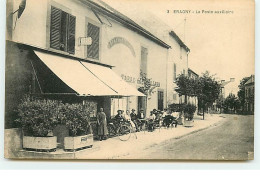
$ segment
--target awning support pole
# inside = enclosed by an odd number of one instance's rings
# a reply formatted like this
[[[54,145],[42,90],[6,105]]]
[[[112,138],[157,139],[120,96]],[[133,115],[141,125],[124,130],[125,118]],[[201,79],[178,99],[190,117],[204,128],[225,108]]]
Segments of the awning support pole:
[[[30,59],[31,66],[32,64],[33,71],[35,76],[40,89],[41,95],[43,93],[38,79],[35,69],[31,60]]]
[[[118,96],[118,111],[119,109],[119,94]]]

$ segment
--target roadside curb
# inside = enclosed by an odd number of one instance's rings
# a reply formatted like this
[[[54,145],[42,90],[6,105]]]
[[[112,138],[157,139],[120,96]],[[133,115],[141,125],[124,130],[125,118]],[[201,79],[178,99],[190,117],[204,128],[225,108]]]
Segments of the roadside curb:
[[[221,123],[223,123],[223,121],[217,121],[219,122],[210,125],[204,128],[202,128],[198,129],[186,134],[173,138],[176,139],[180,139],[193,134],[201,131],[206,130],[212,127],[215,127]]]
[[[151,147],[153,147],[158,146],[158,145],[167,143],[172,140],[174,139],[175,140],[181,139],[183,138],[199,132],[202,131],[206,130],[210,128],[218,126],[223,124],[225,122],[222,120],[220,120],[203,128],[197,129],[188,133],[174,137],[172,137],[172,138],[157,142],[155,142],[144,147],[143,149],[145,150]],[[129,153],[125,153],[123,154],[111,157],[110,159],[119,159],[120,157],[124,157],[128,155],[129,155]],[[221,118],[223,117],[219,116],[217,116]],[[210,120],[209,118],[208,120]],[[182,127],[184,127],[183,125]]]

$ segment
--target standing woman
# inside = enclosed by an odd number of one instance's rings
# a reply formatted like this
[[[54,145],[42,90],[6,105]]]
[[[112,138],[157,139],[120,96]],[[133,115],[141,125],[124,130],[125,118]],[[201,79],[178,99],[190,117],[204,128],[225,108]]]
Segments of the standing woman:
[[[100,108],[100,112],[98,112],[97,116],[98,132],[99,137],[100,141],[105,140],[105,136],[108,135],[107,122],[106,118],[106,114],[103,112],[103,108]]]

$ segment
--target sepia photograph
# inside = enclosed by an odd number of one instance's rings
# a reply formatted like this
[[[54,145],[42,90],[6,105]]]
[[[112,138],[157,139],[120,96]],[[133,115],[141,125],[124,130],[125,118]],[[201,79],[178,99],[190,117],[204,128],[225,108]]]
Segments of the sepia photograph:
[[[4,156],[7,159],[20,159],[53,160],[62,159],[109,160],[172,161],[176,160],[193,161],[241,161],[254,160],[254,120],[255,96],[255,0],[83,0],[6,0],[5,73]]]

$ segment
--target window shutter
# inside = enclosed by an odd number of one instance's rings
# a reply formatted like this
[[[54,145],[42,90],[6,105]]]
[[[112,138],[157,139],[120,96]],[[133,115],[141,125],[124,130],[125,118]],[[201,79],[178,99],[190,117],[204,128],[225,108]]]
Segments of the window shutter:
[[[99,59],[99,40],[100,28],[90,23],[88,23],[88,31],[87,36],[92,38],[92,44],[87,46],[87,56],[94,59]]]
[[[174,77],[174,82],[176,79],[176,64],[174,62],[174,75],[173,73]]]
[[[68,51],[69,53],[74,54],[75,52],[75,31],[76,21],[76,17],[71,15],[69,15],[69,21],[68,26],[69,24],[68,31]]]
[[[60,50],[60,38],[61,22],[61,13],[62,11],[54,7],[51,7],[51,18],[50,35],[50,47],[56,49]]]
[[[144,47],[141,47],[141,67],[140,67],[142,72],[146,74],[147,74],[147,61],[148,49]]]

